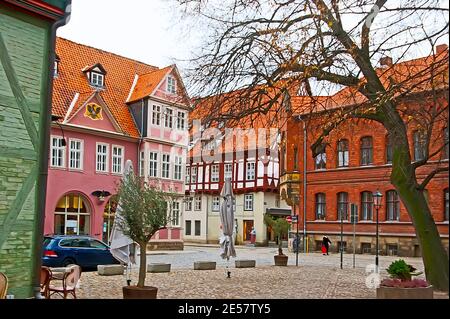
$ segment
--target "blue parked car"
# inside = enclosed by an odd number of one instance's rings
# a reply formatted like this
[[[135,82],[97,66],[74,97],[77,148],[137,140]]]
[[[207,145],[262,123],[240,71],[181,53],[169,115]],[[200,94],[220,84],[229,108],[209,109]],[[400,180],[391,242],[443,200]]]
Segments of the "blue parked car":
[[[94,268],[98,265],[119,264],[120,262],[115,259],[111,254],[109,246],[102,242],[94,238],[87,236],[71,236],[55,235],[57,236],[45,237],[44,240],[43,247],[44,251],[42,259],[43,266],[54,267],[64,267],[70,264],[76,264],[84,268]]]

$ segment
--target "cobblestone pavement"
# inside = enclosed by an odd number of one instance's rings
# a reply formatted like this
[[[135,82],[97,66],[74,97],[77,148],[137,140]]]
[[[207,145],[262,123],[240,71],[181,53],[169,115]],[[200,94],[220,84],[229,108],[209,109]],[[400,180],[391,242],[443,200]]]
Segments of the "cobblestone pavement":
[[[285,267],[261,266],[257,268],[231,269],[231,279],[226,278],[225,268],[220,268],[213,270],[196,271],[192,270],[176,270],[169,273],[147,274],[146,285],[158,287],[158,298],[185,299],[202,299],[227,298],[248,299],[259,298],[264,299],[273,298],[277,299],[292,298],[375,298],[375,290],[366,288],[364,278],[364,272],[360,270],[344,270],[319,266],[314,268],[305,266],[298,267],[292,266]],[[78,291],[78,298],[122,298],[122,288],[125,284],[125,276],[98,276],[96,272],[83,273],[81,287]],[[137,271],[132,274],[132,282],[137,283]]]
[[[295,267],[295,254],[287,253],[289,257],[289,267],[273,267],[273,257],[277,252],[277,248],[261,248],[237,247],[237,259],[256,259],[256,268],[238,269],[234,268],[234,259],[230,261],[231,278],[226,278],[226,262],[219,257],[219,250],[215,247],[204,247],[186,246],[184,251],[157,251],[148,253],[148,263],[171,263],[173,270],[169,273],[147,273],[146,285],[158,287],[158,298],[189,299],[232,298],[242,299],[267,298],[282,299],[286,298],[311,299],[375,298],[375,289],[367,288],[365,283],[367,275],[365,269],[367,265],[374,263],[374,256],[368,255],[356,255],[356,268],[352,268],[352,255],[344,255],[344,268],[340,270],[340,254],[325,256],[317,253],[299,254],[299,267]],[[95,272],[83,272],[81,279],[81,286],[77,293],[79,298],[122,298],[122,288],[126,283],[126,276],[100,276]],[[193,261],[217,261],[217,270],[193,271]],[[399,257],[380,256],[380,265],[382,277],[387,276],[385,269],[390,262]],[[403,258],[421,271],[423,266],[420,258]],[[133,285],[137,283],[138,269],[134,267],[131,277]]]

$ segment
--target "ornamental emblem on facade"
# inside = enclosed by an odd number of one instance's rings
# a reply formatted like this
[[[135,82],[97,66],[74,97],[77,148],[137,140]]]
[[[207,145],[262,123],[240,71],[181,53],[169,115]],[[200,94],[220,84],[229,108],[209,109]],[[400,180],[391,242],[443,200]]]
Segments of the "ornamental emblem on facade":
[[[84,116],[87,117],[91,118],[93,120],[103,120],[102,111],[102,107],[99,105],[94,103],[90,103],[86,105],[86,110]]]

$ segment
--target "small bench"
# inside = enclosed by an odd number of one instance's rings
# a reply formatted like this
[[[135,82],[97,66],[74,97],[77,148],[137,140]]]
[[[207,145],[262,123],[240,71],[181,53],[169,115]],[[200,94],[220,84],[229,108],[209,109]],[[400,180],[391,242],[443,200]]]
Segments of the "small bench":
[[[256,264],[256,261],[254,260],[235,260],[235,267],[238,268],[254,268]]]
[[[122,275],[124,274],[124,267],[123,265],[119,265],[113,264],[115,265],[99,265],[97,266],[98,272],[99,275],[103,276]]]
[[[204,261],[197,261],[199,262],[194,262],[194,270],[215,270],[216,268],[216,262]]]
[[[152,273],[163,273],[170,272],[171,268],[171,264],[159,263],[152,263],[147,265],[147,272]]]

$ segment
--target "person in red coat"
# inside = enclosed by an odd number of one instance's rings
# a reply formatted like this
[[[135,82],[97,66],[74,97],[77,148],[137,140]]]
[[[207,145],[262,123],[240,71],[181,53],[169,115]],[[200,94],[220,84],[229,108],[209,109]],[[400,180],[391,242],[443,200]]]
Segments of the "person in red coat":
[[[331,243],[331,242],[327,236],[324,236],[322,242],[322,251],[323,255],[329,255],[329,246]]]

